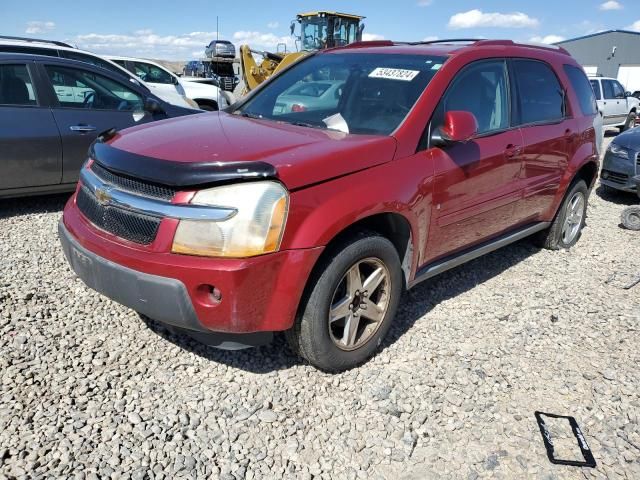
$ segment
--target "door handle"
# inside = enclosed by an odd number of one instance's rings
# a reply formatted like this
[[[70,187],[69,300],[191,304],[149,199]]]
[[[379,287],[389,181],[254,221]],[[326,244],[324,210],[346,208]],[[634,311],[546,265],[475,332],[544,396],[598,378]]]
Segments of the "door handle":
[[[76,132],[85,133],[89,132],[94,131],[97,129],[95,126],[87,125],[75,125],[69,127],[70,130]]]
[[[504,154],[506,157],[510,159],[515,157],[521,154],[522,152],[522,147],[518,145],[510,144],[505,148]]]

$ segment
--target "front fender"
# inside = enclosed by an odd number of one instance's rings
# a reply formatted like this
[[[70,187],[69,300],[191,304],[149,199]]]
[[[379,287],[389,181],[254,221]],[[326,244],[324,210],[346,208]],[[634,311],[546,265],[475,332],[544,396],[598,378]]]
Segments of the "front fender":
[[[429,155],[422,153],[357,172],[293,192],[290,198],[290,210],[281,249],[311,248],[326,245],[340,233],[359,221],[376,214],[391,213],[401,215],[409,223],[413,245],[414,257],[411,269],[414,273],[416,263],[425,246],[430,218],[433,181],[433,164]]]

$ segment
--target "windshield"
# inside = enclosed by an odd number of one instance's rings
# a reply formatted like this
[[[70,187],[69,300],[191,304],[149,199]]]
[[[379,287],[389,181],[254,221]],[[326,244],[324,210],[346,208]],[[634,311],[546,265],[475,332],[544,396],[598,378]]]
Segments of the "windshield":
[[[321,17],[309,17],[302,20],[301,26],[302,46],[302,50],[319,50],[327,47],[326,43],[327,37],[328,21],[326,17]]]
[[[354,53],[320,54],[306,58],[280,74],[260,90],[234,113],[256,118],[261,118],[312,127],[338,130],[347,133],[383,135],[389,135],[399,126],[421,94],[445,61],[446,57],[436,56]],[[293,92],[307,91],[316,92],[323,91],[320,95],[291,94]]]

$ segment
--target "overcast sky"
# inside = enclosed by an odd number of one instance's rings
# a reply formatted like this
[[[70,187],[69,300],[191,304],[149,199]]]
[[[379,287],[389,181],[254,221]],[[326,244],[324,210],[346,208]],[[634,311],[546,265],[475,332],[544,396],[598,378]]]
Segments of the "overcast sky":
[[[101,53],[120,54],[156,58],[185,60],[201,56],[205,44],[216,37],[216,15],[220,20],[219,36],[238,44],[249,43],[253,48],[275,50],[278,43],[293,45],[288,26],[296,13],[321,8],[341,10],[366,16],[365,39],[421,40],[425,39],[467,37],[506,38],[523,41],[552,42],[609,29],[632,29],[640,32],[640,0],[541,0],[535,1],[493,0],[476,1],[468,0],[352,0],[348,2],[335,0],[289,2],[248,0],[231,2],[195,0],[183,1],[158,0],[153,2],[115,0],[86,2],[63,0],[38,0],[30,1],[0,0],[0,32],[5,35],[30,36],[68,41],[81,48]]]

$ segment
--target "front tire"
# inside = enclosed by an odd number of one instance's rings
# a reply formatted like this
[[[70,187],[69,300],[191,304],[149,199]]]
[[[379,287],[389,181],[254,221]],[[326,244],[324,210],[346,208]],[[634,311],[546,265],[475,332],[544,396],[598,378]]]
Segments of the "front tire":
[[[634,112],[630,112],[626,120],[624,125],[621,127],[619,127],[620,132],[623,132],[631,128],[635,125],[636,113]]]
[[[582,230],[585,224],[589,191],[587,185],[584,180],[577,180],[572,183],[550,227],[539,235],[537,242],[540,247],[551,250],[568,249],[575,245],[581,236]]]
[[[327,372],[340,372],[357,366],[372,357],[386,335],[397,310],[403,283],[400,261],[396,249],[389,240],[373,232],[362,232],[342,242],[326,254],[310,281],[295,323],[286,335],[291,348],[316,367]]]

